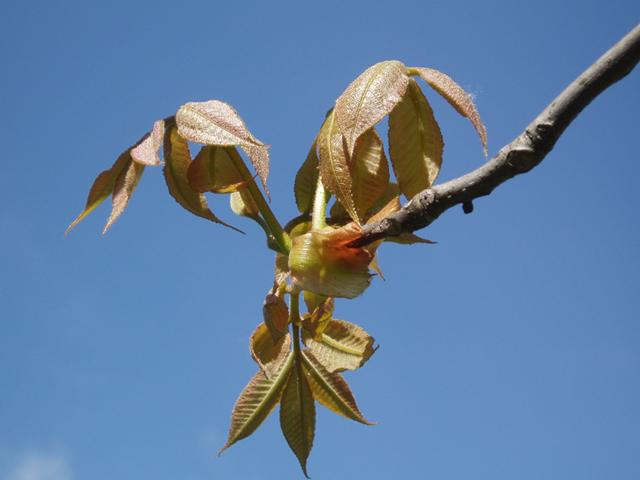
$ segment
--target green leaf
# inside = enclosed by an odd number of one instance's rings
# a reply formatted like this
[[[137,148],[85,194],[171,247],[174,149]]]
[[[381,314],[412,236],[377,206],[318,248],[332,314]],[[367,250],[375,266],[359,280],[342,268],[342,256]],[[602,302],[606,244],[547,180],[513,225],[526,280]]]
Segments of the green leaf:
[[[337,199],[355,222],[360,223],[359,217],[353,199],[351,166],[344,142],[344,138],[337,124],[334,109],[325,121],[318,137],[318,150],[320,174],[324,185]]]
[[[233,444],[251,435],[265,420],[281,400],[282,394],[291,373],[294,357],[290,352],[278,371],[270,380],[265,376],[262,370],[258,371],[242,392],[233,409],[230,429],[227,442],[219,453],[219,455]]]
[[[119,156],[111,168],[105,171],[101,172],[95,180],[90,190],[84,210],[76,220],[69,226],[64,235],[65,235],[78,223],[92,211],[109,196],[112,194],[117,180],[121,173],[128,165],[131,160],[131,147]]]
[[[120,173],[116,181],[112,198],[113,208],[109,219],[103,231],[103,235],[108,230],[115,220],[119,217],[126,207],[145,169],[145,165],[134,161],[131,159]]]
[[[319,403],[335,413],[352,420],[368,425],[374,425],[365,419],[359,410],[354,397],[345,379],[338,373],[331,373],[327,371],[313,353],[307,350],[302,350],[303,360],[303,369],[310,388],[314,397]]]
[[[241,175],[230,156],[229,150],[235,150],[235,147],[203,146],[193,161],[189,166],[187,174],[188,182],[191,188],[199,192],[230,193],[240,191],[253,179],[244,181]]]
[[[236,111],[229,105],[220,101],[213,100],[206,102],[191,102],[181,106],[176,115],[176,121],[180,136],[186,139],[200,144],[226,146],[241,146],[250,158],[268,195],[266,184],[269,171],[269,157],[267,147],[250,133]]]
[[[170,193],[181,206],[190,212],[196,215],[231,228],[241,233],[241,231],[221,221],[209,210],[207,202],[203,194],[194,190],[189,186],[187,175],[188,169],[191,163],[191,158],[187,141],[180,136],[175,125],[167,128],[164,143],[164,149],[165,165],[163,170],[166,182]]]
[[[319,174],[319,162],[317,152],[317,143],[315,140],[312,146],[305,161],[299,170],[296,175],[294,186],[294,191],[297,207],[301,214],[312,214],[316,187]]]
[[[291,347],[291,337],[287,334],[274,343],[267,327],[263,322],[255,330],[250,339],[250,347],[251,355],[254,360],[260,367],[268,379],[273,377],[286,359]]]
[[[335,111],[338,123],[346,141],[347,156],[353,155],[356,141],[364,132],[377,123],[391,111],[404,94],[408,81],[405,65],[397,61],[384,61],[369,68],[358,77],[336,101]]]
[[[281,399],[280,414],[280,420],[281,428],[287,442],[299,461],[305,476],[309,478],[306,469],[306,462],[313,445],[315,429],[315,401],[298,359],[295,363]]]
[[[388,162],[384,152],[384,144],[373,126],[362,134],[356,142],[352,163],[353,165],[352,186],[353,202],[359,219],[363,218],[368,210],[372,207],[385,191],[388,184],[390,176]]]
[[[463,116],[467,118],[471,121],[479,135],[484,148],[485,155],[487,155],[487,138],[486,129],[473,102],[467,93],[455,82],[449,77],[443,73],[429,68],[412,67],[407,69],[407,75],[418,75],[440,94]]]
[[[330,320],[334,310],[334,298],[327,298],[322,302],[308,315],[306,315],[301,323],[302,327],[309,333],[314,340],[318,341],[322,341],[322,334],[326,326]],[[309,292],[305,292],[306,295]]]
[[[441,133],[430,106],[414,79],[411,79],[405,94],[394,110],[389,114],[389,152],[394,171],[401,190],[410,201],[417,193],[430,187],[438,175],[442,162],[442,156],[444,144]]]
[[[142,164],[151,166],[158,165],[162,163],[158,155],[159,150],[163,143],[164,127],[164,120],[159,120],[154,123],[152,131],[144,136],[139,145],[134,148],[131,153],[133,160]]]
[[[322,331],[322,342],[315,341],[304,329],[302,335],[304,343],[328,371],[332,373],[347,370],[354,370],[361,367],[375,352],[373,345],[375,340],[360,327],[349,322],[331,319]]]

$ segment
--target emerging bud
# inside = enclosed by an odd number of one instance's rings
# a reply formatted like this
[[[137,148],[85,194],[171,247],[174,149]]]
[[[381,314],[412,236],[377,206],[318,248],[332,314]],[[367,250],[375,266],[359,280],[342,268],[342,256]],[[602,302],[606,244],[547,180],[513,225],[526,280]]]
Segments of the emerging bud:
[[[290,279],[293,285],[303,290],[328,297],[354,298],[362,294],[369,285],[372,276],[369,272],[369,267],[374,257],[373,253],[362,248],[350,248],[345,245],[363,235],[360,228],[355,222],[340,228],[327,227],[293,238],[293,245],[289,257]]]

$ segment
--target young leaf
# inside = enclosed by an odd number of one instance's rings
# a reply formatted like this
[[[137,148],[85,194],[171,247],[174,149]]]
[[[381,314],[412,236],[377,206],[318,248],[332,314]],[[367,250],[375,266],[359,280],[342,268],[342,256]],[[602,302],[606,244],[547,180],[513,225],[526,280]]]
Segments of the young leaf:
[[[405,196],[410,200],[418,193],[432,185],[440,170],[444,145],[441,133],[430,106],[414,79],[410,79],[408,87],[402,99],[396,106],[389,116],[389,152],[394,171],[400,187]]]
[[[361,223],[354,203],[352,188],[352,174],[349,159],[344,142],[344,138],[337,124],[334,109],[325,121],[318,136],[318,151],[320,175],[325,186],[339,201],[355,222]]]
[[[463,116],[467,118],[471,121],[479,135],[484,148],[485,155],[487,155],[487,140],[486,129],[469,95],[455,82],[449,77],[443,73],[429,68],[412,67],[407,69],[407,75],[418,75],[442,96]]]
[[[116,180],[112,197],[113,208],[109,219],[103,231],[103,235],[108,230],[115,220],[119,217],[126,207],[138,183],[145,168],[145,165],[134,161],[131,158]]]
[[[203,194],[192,189],[189,185],[187,176],[187,172],[191,162],[191,158],[187,141],[180,136],[175,125],[167,128],[164,143],[164,148],[165,166],[163,170],[166,182],[170,193],[181,206],[190,212],[196,215],[231,228],[241,233],[241,231],[219,220],[209,209],[205,198]]]
[[[321,342],[322,340],[322,334],[326,326],[330,320],[334,310],[334,298],[327,298],[322,302],[308,315],[306,315],[301,324],[303,328],[307,331],[314,340]]]
[[[286,328],[289,320],[289,310],[285,301],[283,293],[287,282],[277,283],[277,279],[266,297],[263,306],[263,312],[264,322],[268,329],[271,335],[274,344],[283,336],[287,334]]]
[[[331,319],[323,330],[321,342],[315,341],[303,330],[303,342],[328,371],[332,373],[347,370],[354,370],[361,367],[375,352],[373,347],[374,339],[370,336],[360,327],[349,322]]]
[[[158,155],[159,150],[163,143],[164,127],[164,120],[159,120],[154,123],[152,131],[143,137],[143,138],[139,145],[134,148],[131,153],[133,160],[139,163],[152,166],[162,164]]]
[[[305,161],[299,170],[296,175],[294,186],[294,191],[297,207],[301,214],[311,214],[313,208],[316,186],[319,174],[319,162],[317,152],[317,141],[314,142]]]
[[[207,145],[202,147],[200,151],[193,161],[189,166],[187,174],[188,182],[191,188],[199,192],[230,193],[242,190],[253,179],[244,181],[240,173],[236,168],[229,154],[229,149],[235,149],[235,147],[231,147],[209,146]]]
[[[85,208],[78,218],[69,226],[64,235],[65,235],[78,223],[110,195],[112,194],[117,180],[121,173],[128,165],[131,160],[131,147],[121,154],[111,168],[105,171],[101,172],[95,180],[90,190]]]
[[[306,462],[313,445],[315,429],[315,401],[298,359],[295,363],[281,398],[280,415],[281,428],[287,442],[299,461],[305,476],[309,478],[306,469]]]
[[[259,214],[259,210],[253,199],[246,189],[240,191],[231,193],[230,198],[230,205],[233,212],[240,216],[251,218],[255,220],[260,219]]]
[[[269,170],[269,158],[266,146],[254,137],[247,129],[244,123],[235,110],[229,105],[220,101],[213,100],[206,102],[191,102],[181,106],[176,115],[176,120],[179,135],[190,141],[208,145],[233,146],[240,145],[250,158],[266,190],[266,183]]]
[[[273,377],[269,379],[265,376],[262,370],[258,371],[242,392],[233,409],[230,429],[227,442],[219,453],[220,454],[236,442],[249,436],[263,423],[280,401],[284,389],[287,384],[292,369],[294,357],[292,353],[288,353],[287,358]]]
[[[314,398],[322,405],[335,413],[352,420],[368,425],[374,425],[365,419],[358,408],[354,397],[346,381],[339,373],[329,373],[310,351],[306,350],[302,350],[303,360],[303,369]]]
[[[346,141],[347,149],[347,156],[353,155],[356,141],[364,132],[377,123],[389,113],[404,94],[408,81],[406,73],[406,67],[399,61],[385,61],[370,67],[355,80],[336,101],[335,111],[338,123]]]
[[[266,325],[262,322],[255,330],[250,339],[250,349],[252,357],[260,367],[268,379],[272,378],[285,360],[291,346],[291,338],[288,334],[282,337],[274,344],[272,338]]]
[[[389,182],[390,175],[388,163],[384,151],[384,146],[375,128],[371,127],[361,135],[356,142],[354,156],[352,161],[353,167],[352,184],[353,202],[358,216],[361,220],[366,213],[376,202],[384,192]]]

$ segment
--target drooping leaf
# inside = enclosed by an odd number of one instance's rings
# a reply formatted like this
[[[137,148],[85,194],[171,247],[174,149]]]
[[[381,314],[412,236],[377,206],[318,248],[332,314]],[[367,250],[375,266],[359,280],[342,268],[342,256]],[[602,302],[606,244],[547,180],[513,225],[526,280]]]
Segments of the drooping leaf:
[[[108,230],[115,220],[119,217],[126,207],[145,169],[145,165],[134,161],[131,158],[116,180],[112,197],[113,208],[109,219],[103,231],[103,235]]]
[[[187,174],[188,182],[191,188],[199,192],[230,193],[237,192],[245,188],[252,179],[244,180],[234,164],[229,154],[230,150],[235,149],[235,147],[229,147],[211,146],[205,145],[199,152],[189,166]]]
[[[208,145],[231,146],[241,146],[250,158],[268,194],[266,187],[267,178],[269,171],[269,159],[267,147],[250,133],[236,111],[229,105],[220,101],[212,100],[205,102],[191,102],[181,106],[176,115],[176,120],[179,134],[187,140]]]
[[[291,346],[291,337],[287,334],[274,343],[267,327],[263,322],[255,330],[250,339],[250,349],[252,357],[260,367],[268,379],[272,378],[285,360]]]
[[[117,180],[120,174],[128,165],[131,160],[131,147],[119,156],[111,168],[105,171],[101,172],[95,180],[90,190],[84,210],[76,220],[69,226],[64,235],[65,235],[78,223],[92,211],[109,196],[112,194]]]
[[[376,202],[384,192],[389,182],[390,176],[388,162],[384,152],[384,146],[375,128],[371,127],[360,136],[356,142],[352,163],[353,167],[352,180],[352,198],[359,219],[364,218],[365,214]]]
[[[299,461],[305,476],[309,478],[306,469],[306,462],[313,445],[315,430],[315,402],[301,365],[297,360],[293,367],[287,384],[282,395],[280,409],[280,420],[281,428],[287,442]]]
[[[317,152],[317,143],[315,140],[305,161],[299,170],[296,175],[294,186],[294,191],[297,207],[301,214],[311,214],[313,208],[316,186],[319,175],[319,162]]]
[[[316,357],[321,364],[331,373],[360,368],[371,356],[375,351],[373,347],[374,339],[370,336],[360,327],[349,322],[331,319],[323,330],[321,342],[316,341],[303,331],[303,340],[305,344]]]
[[[309,313],[313,313],[322,304],[328,300],[328,297],[316,294],[308,291],[303,291],[303,297]]]
[[[145,135],[139,145],[134,148],[131,153],[133,160],[142,164],[151,166],[158,165],[162,163],[158,155],[159,150],[163,143],[164,127],[164,120],[159,120],[154,123],[152,131]]]
[[[188,169],[191,163],[191,158],[187,141],[179,135],[176,126],[169,126],[165,135],[164,146],[165,165],[163,170],[166,182],[170,193],[181,206],[190,212],[196,215],[231,228],[241,233],[241,231],[221,221],[209,210],[207,202],[203,194],[190,187],[187,176]]]
[[[444,73],[429,68],[413,67],[407,69],[407,75],[418,75],[424,80],[442,96],[463,116],[467,118],[471,121],[479,135],[484,148],[485,155],[487,155],[487,138],[486,129],[473,102],[469,96],[460,86]]]
[[[384,240],[394,243],[406,245],[410,245],[418,243],[427,244],[435,244],[438,242],[431,241],[420,237],[412,233],[405,233],[395,237],[388,237]]]
[[[236,442],[249,436],[261,425],[281,400],[282,394],[291,373],[294,357],[290,351],[280,368],[272,378],[268,379],[262,370],[258,371],[242,392],[233,409],[230,429],[227,442],[219,453],[220,454]]]
[[[345,138],[348,156],[352,155],[354,150],[356,141],[364,132],[377,123],[391,111],[403,95],[408,83],[405,65],[397,61],[385,61],[372,66],[359,76],[336,101],[335,110],[338,124]]]
[[[240,216],[252,218],[259,216],[259,209],[246,189],[238,192],[233,192],[230,196],[230,205],[233,212]]]
[[[389,116],[389,152],[394,171],[401,190],[410,201],[416,194],[428,188],[432,185],[440,170],[444,145],[441,133],[430,106],[414,79],[410,79],[409,85],[402,99],[396,106]]]
[[[337,199],[355,222],[361,223],[353,199],[352,182],[352,174],[349,158],[343,136],[337,124],[334,110],[327,118],[318,136],[318,150],[320,175],[325,186]]]
[[[303,358],[303,369],[314,398],[322,405],[334,412],[346,418],[368,425],[374,425],[365,419],[359,410],[354,397],[345,379],[338,373],[329,373],[311,351],[306,350],[302,350]]]

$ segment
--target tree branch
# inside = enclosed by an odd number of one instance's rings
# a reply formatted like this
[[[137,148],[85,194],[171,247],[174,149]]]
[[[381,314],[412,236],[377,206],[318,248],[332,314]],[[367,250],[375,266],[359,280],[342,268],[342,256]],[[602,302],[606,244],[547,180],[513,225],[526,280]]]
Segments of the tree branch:
[[[512,142],[501,149],[499,153],[483,166],[472,172],[456,179],[430,188],[417,195],[399,211],[381,221],[363,226],[363,236],[349,246],[363,246],[387,237],[391,237],[421,229],[429,225],[448,209],[456,205],[469,202],[478,197],[489,195],[496,187],[515,176],[529,171],[539,164],[552,149],[565,130],[584,108],[602,92],[632,71],[640,60],[640,25],[638,25],[571,84]]]

